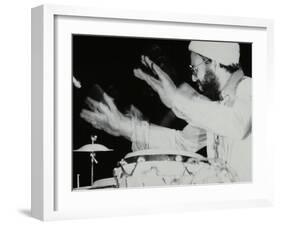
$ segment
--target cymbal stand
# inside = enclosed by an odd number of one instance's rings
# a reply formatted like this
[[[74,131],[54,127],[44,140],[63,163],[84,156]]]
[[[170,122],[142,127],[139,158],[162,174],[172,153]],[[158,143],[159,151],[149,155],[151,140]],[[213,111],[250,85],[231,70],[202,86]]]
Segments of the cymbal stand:
[[[98,162],[95,157],[96,155],[94,151],[90,153],[91,163],[91,186],[93,186],[94,182],[94,163],[97,164]],[[93,144],[95,144],[93,143],[97,140],[97,136],[91,136],[92,145]]]

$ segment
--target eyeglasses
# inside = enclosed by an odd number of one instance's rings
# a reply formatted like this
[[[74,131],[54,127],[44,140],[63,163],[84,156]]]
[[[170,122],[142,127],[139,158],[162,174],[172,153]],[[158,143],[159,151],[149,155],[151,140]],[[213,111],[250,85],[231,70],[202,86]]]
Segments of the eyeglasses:
[[[202,64],[204,63],[208,63],[209,61],[209,59],[204,59],[202,62],[196,65],[195,66],[190,64],[189,67],[188,65],[190,72],[191,70],[192,75],[196,75],[198,71],[198,67]]]

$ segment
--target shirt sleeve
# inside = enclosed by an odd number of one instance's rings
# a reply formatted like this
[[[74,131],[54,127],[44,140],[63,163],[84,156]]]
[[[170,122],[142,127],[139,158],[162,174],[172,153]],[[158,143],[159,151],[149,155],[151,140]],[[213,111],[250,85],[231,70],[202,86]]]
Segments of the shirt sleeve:
[[[173,110],[177,116],[194,124],[206,130],[217,134],[223,136],[227,136],[236,139],[243,139],[248,133],[251,128],[251,79],[243,79],[237,88],[234,105],[230,106],[226,106],[220,103],[196,97],[192,98],[186,98],[182,93],[178,92],[173,98]]]
[[[186,126],[183,131],[176,130],[158,126],[149,123],[145,121],[133,121],[133,134],[131,139],[132,143],[132,150],[135,151],[145,149],[160,149],[185,150],[195,152],[199,150],[206,145],[206,132],[202,129],[191,126]]]

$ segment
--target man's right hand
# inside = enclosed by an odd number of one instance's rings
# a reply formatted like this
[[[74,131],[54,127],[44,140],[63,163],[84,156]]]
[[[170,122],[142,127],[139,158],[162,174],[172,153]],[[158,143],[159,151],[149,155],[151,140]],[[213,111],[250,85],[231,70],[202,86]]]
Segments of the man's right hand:
[[[146,73],[143,70],[139,69],[134,69],[134,76],[146,82],[159,96],[162,102],[166,107],[171,108],[172,108],[172,99],[177,89],[174,83],[171,79],[168,74],[167,74],[156,64],[148,57],[146,56],[142,56],[141,59],[142,63],[147,67],[151,69],[158,77],[158,79],[157,79]]]
[[[103,130],[108,133],[115,136],[123,136],[130,140],[132,132],[131,119],[125,116],[119,111],[114,103],[112,98],[105,93],[104,94],[105,104],[101,102],[98,102],[89,97],[87,98],[86,102],[91,110],[83,109],[80,115],[84,120],[91,124],[95,128]]]

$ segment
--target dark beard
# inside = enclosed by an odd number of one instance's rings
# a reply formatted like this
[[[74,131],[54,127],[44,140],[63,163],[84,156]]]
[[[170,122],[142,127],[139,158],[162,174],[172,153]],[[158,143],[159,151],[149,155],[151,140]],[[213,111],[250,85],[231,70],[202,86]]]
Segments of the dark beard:
[[[214,101],[218,101],[222,100],[221,93],[219,90],[219,83],[216,76],[214,72],[210,70],[208,70],[205,75],[204,77],[204,81],[200,83],[202,87],[202,94],[207,97],[211,100]]]

